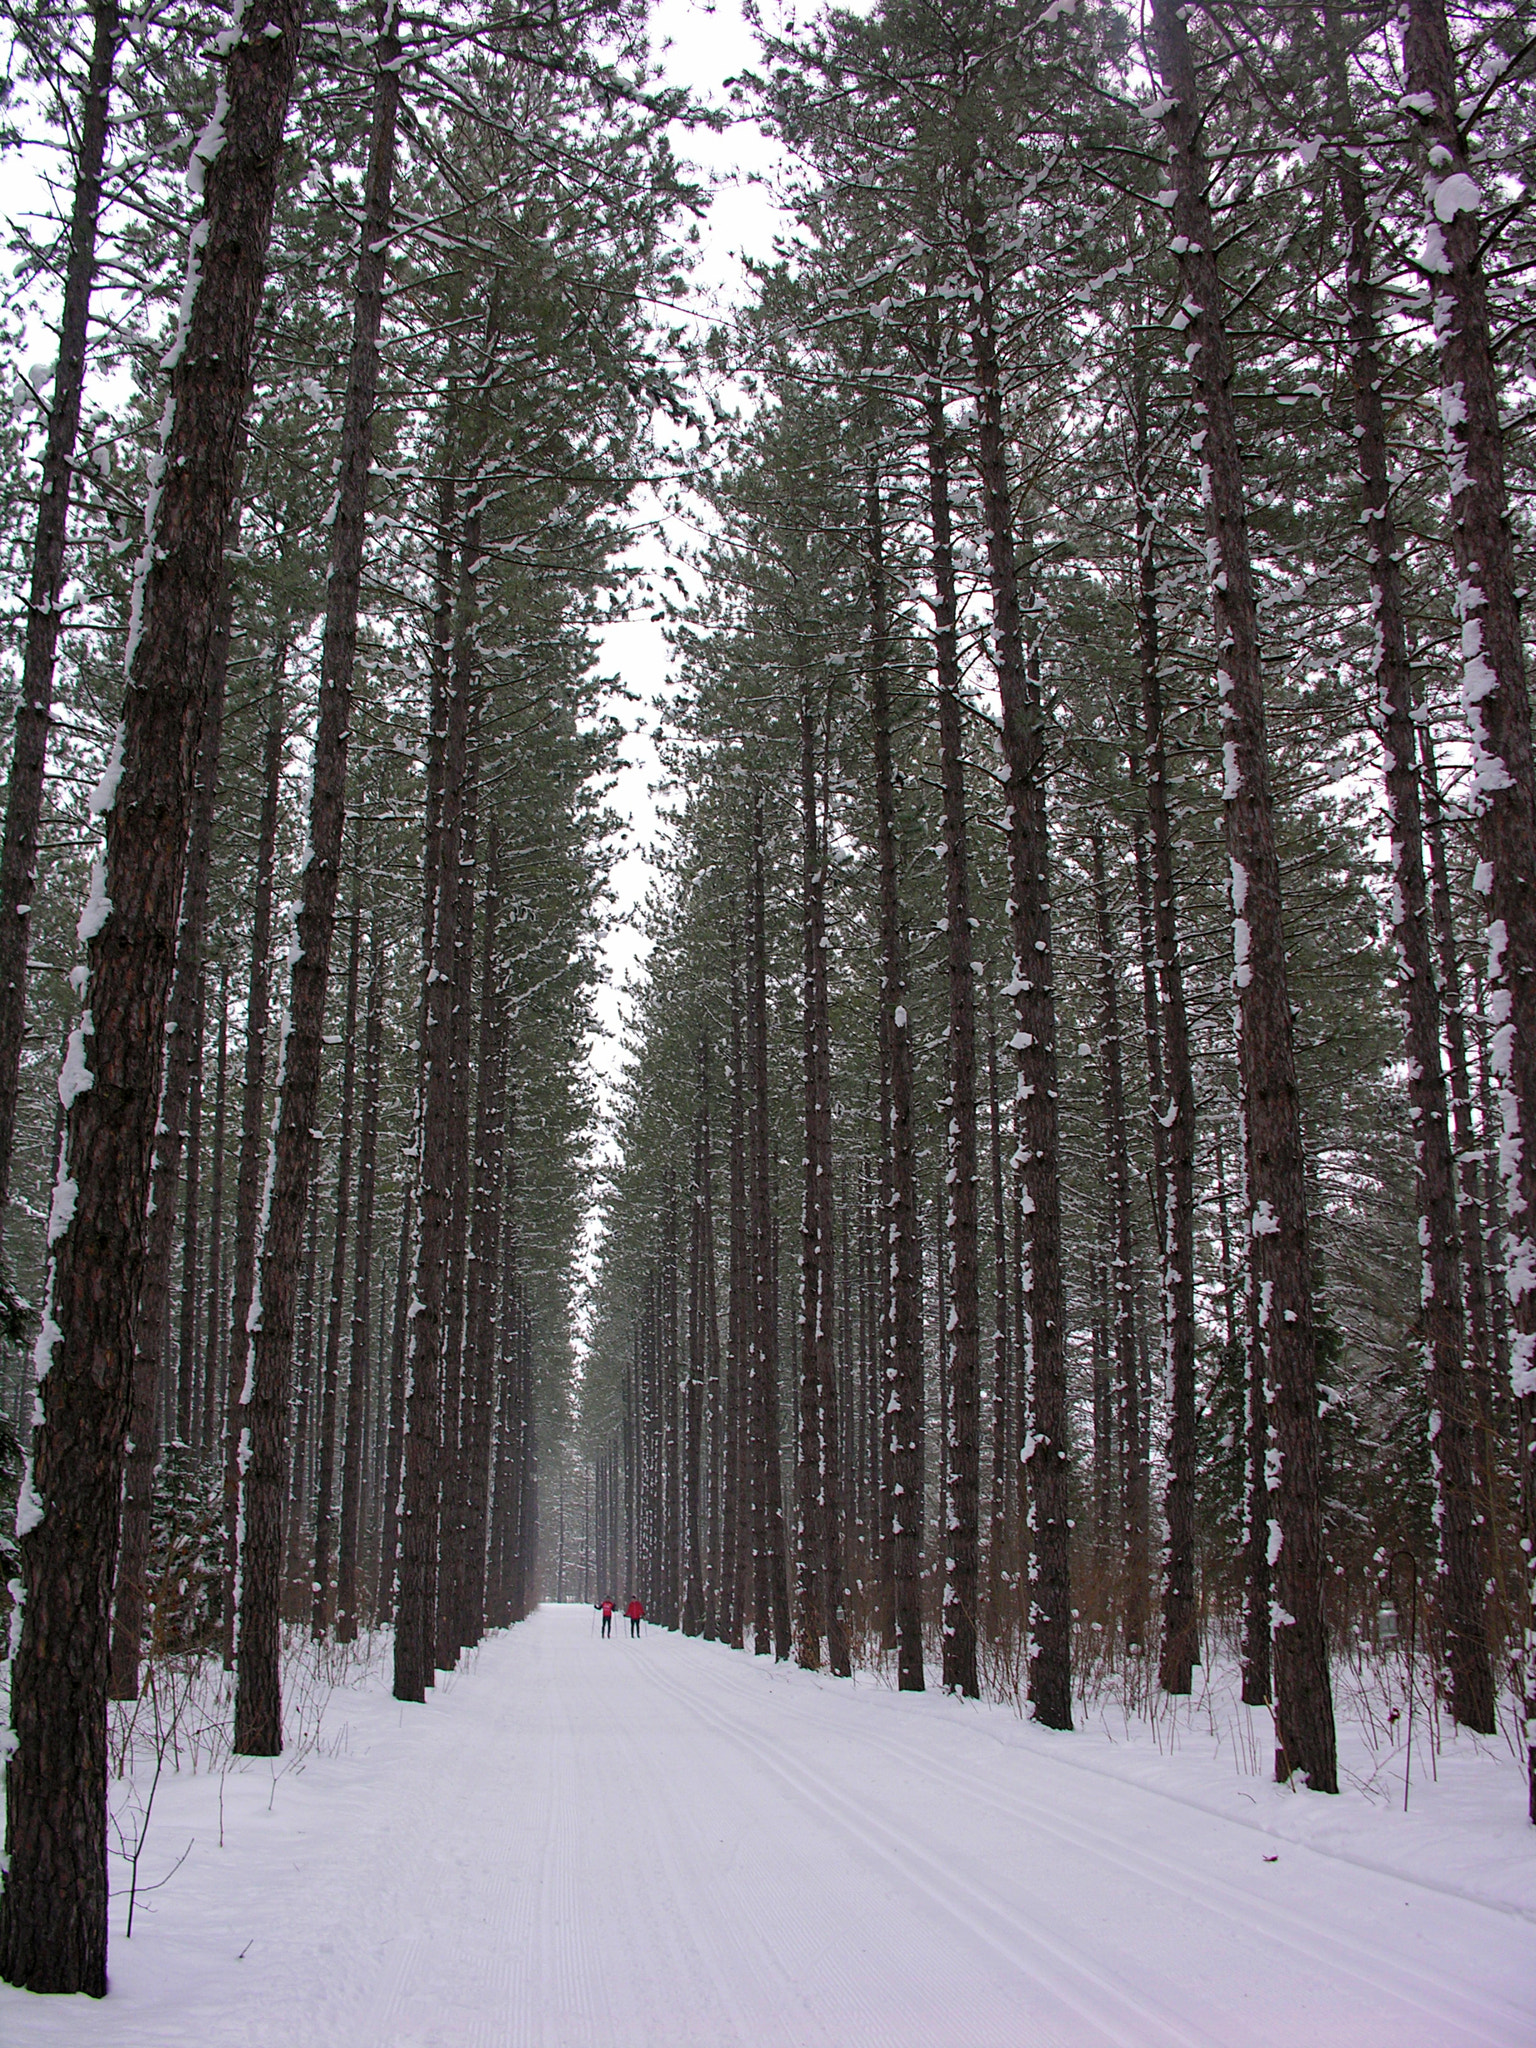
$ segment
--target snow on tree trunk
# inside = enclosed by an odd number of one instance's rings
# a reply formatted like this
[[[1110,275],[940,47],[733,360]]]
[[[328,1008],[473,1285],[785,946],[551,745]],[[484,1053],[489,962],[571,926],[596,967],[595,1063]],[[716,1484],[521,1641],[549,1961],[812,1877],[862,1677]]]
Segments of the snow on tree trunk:
[[[1208,525],[1208,551],[1225,769],[1223,798],[1234,934],[1234,969],[1255,1314],[1272,1438],[1267,1550],[1275,1584],[1271,1612],[1276,1700],[1278,1776],[1299,1773],[1315,1791],[1337,1791],[1336,1746],[1324,1611],[1315,1360],[1304,1168],[1283,927],[1280,872],[1270,800],[1261,654],[1228,337],[1192,52],[1183,12],[1174,0],[1153,0],[1153,39],[1166,102],[1160,117],[1169,149],[1173,244],[1185,296],[1181,314],[1198,427],[1194,440]]]

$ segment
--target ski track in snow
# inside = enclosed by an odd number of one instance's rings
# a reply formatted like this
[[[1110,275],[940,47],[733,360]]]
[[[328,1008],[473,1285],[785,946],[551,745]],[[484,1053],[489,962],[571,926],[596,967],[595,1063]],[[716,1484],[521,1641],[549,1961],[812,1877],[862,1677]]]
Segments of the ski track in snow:
[[[189,1857],[163,1888],[139,1897],[133,1942],[122,1939],[123,1898],[113,1900],[112,1992],[105,2001],[41,1999],[0,1987],[0,2038],[11,2048],[747,2048],[1376,2048],[1529,2048],[1536,2039],[1536,1941],[1520,1884],[1500,1903],[1378,1867],[1356,1851],[1341,1800],[1310,1844],[1186,1798],[1094,1767],[1095,1735],[1048,1737],[1000,1709],[831,1680],[660,1632],[602,1642],[589,1609],[548,1607],[484,1647],[421,1708],[397,1705],[379,1677],[334,1697],[327,1726],[347,1725],[337,1753],[245,1766],[223,1781],[224,1847],[220,1849],[218,1776],[162,1780],[140,1878],[153,1885],[191,1840]]]

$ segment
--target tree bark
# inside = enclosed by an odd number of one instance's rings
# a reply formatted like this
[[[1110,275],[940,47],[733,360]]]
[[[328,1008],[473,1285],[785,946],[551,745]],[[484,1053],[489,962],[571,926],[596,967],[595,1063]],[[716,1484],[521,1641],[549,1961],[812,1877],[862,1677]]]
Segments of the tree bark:
[[[1305,1179],[1283,927],[1280,874],[1269,791],[1261,651],[1227,329],[1193,59],[1184,15],[1174,0],[1153,0],[1153,39],[1168,109],[1161,117],[1169,149],[1174,245],[1185,295],[1190,370],[1200,429],[1196,441],[1211,544],[1212,606],[1224,740],[1224,815],[1229,859],[1253,1286],[1260,1352],[1275,1452],[1268,1541],[1276,1595],[1272,1607],[1277,1732],[1276,1775],[1300,1773],[1315,1791],[1337,1791],[1336,1746],[1324,1610],[1315,1364]]]
[[[69,509],[80,420],[113,68],[120,31],[118,0],[94,0],[92,48],[81,109],[58,347],[48,419],[33,547],[23,660],[0,852],[0,1234],[9,1201],[20,1062],[26,1027],[26,981],[55,664],[60,623]]]
[[[253,1314],[254,1356],[242,1402],[249,1445],[242,1478],[244,1549],[241,1563],[234,1749],[240,1754],[277,1755],[282,1743],[278,1629],[282,1494],[295,1284],[312,1168],[327,985],[345,817],[348,740],[379,363],[379,340],[388,252],[400,47],[393,12],[385,14],[374,47],[376,67],[361,242],[356,272],[354,318],[331,545],[309,818],[309,852],[295,924],[296,945],[276,1076],[273,1146]]]
[[[217,123],[206,130],[193,162],[206,169],[204,209],[194,229],[184,315],[166,361],[171,387],[129,626],[123,721],[91,808],[106,820],[106,846],[80,926],[89,1001],[60,1077],[68,1130],[49,1226],[50,1264],[37,1354],[39,1419],[19,1498],[23,1610],[11,1692],[15,1746],[7,1763],[6,1886],[0,1905],[0,1976],[24,1989],[105,1994],[107,1953],[106,1704],[110,1602],[130,1404],[134,1314],[140,1282],[165,1022],[226,544],[234,523],[252,348],[301,24],[292,0],[269,0],[224,62]]]

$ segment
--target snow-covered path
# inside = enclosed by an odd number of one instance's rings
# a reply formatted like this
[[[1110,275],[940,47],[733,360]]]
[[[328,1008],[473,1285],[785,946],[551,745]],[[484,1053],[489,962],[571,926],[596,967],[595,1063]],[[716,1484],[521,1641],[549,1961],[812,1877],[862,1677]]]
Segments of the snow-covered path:
[[[101,2005],[0,1992],[4,2043],[217,2048],[426,2048],[431,2044],[538,2044],[538,2048],[862,2048],[1215,2044],[1430,2048],[1536,2041],[1536,1931],[1528,1917],[1377,1871],[1102,1773],[1085,1738],[1050,1738],[1001,1711],[827,1681],[661,1633],[602,1642],[587,1609],[550,1607],[491,1643],[424,1708],[398,1708],[378,1687],[333,1706],[326,1728],[346,1744],[282,1776],[254,1765],[224,1781],[222,1850],[217,1777],[162,1784],[144,1876],[154,1881],[192,1837],[193,1851],[165,1888],[142,1901],[131,1944],[114,1910],[113,1994]]]

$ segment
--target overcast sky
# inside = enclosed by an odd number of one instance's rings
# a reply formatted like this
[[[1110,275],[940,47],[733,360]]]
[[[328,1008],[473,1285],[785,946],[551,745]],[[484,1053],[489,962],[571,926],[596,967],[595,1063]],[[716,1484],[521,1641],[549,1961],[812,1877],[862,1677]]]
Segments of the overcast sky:
[[[599,996],[598,1008],[605,1035],[594,1049],[595,1066],[606,1085],[618,1067],[624,983],[637,967],[642,950],[637,932],[623,917],[643,900],[656,821],[655,785],[660,771],[654,740],[654,697],[667,689],[668,651],[660,626],[642,618],[609,626],[604,637],[604,666],[641,700],[619,708],[630,735],[625,744],[625,765],[613,795],[614,807],[630,820],[623,854],[613,875],[621,913],[605,948],[610,980]],[[772,171],[775,152],[753,125],[737,122],[722,133],[679,133],[677,147],[715,189],[703,226],[704,248],[695,279],[701,321],[717,317],[741,299],[745,285],[739,253],[768,254],[778,220],[769,193],[753,178]],[[660,0],[652,15],[654,43],[669,78],[711,104],[727,105],[725,81],[759,62],[758,46],[742,18],[738,0]],[[665,536],[655,537],[648,526],[635,558],[654,565],[666,555]],[[636,512],[647,523],[655,511],[654,504],[642,500]]]

